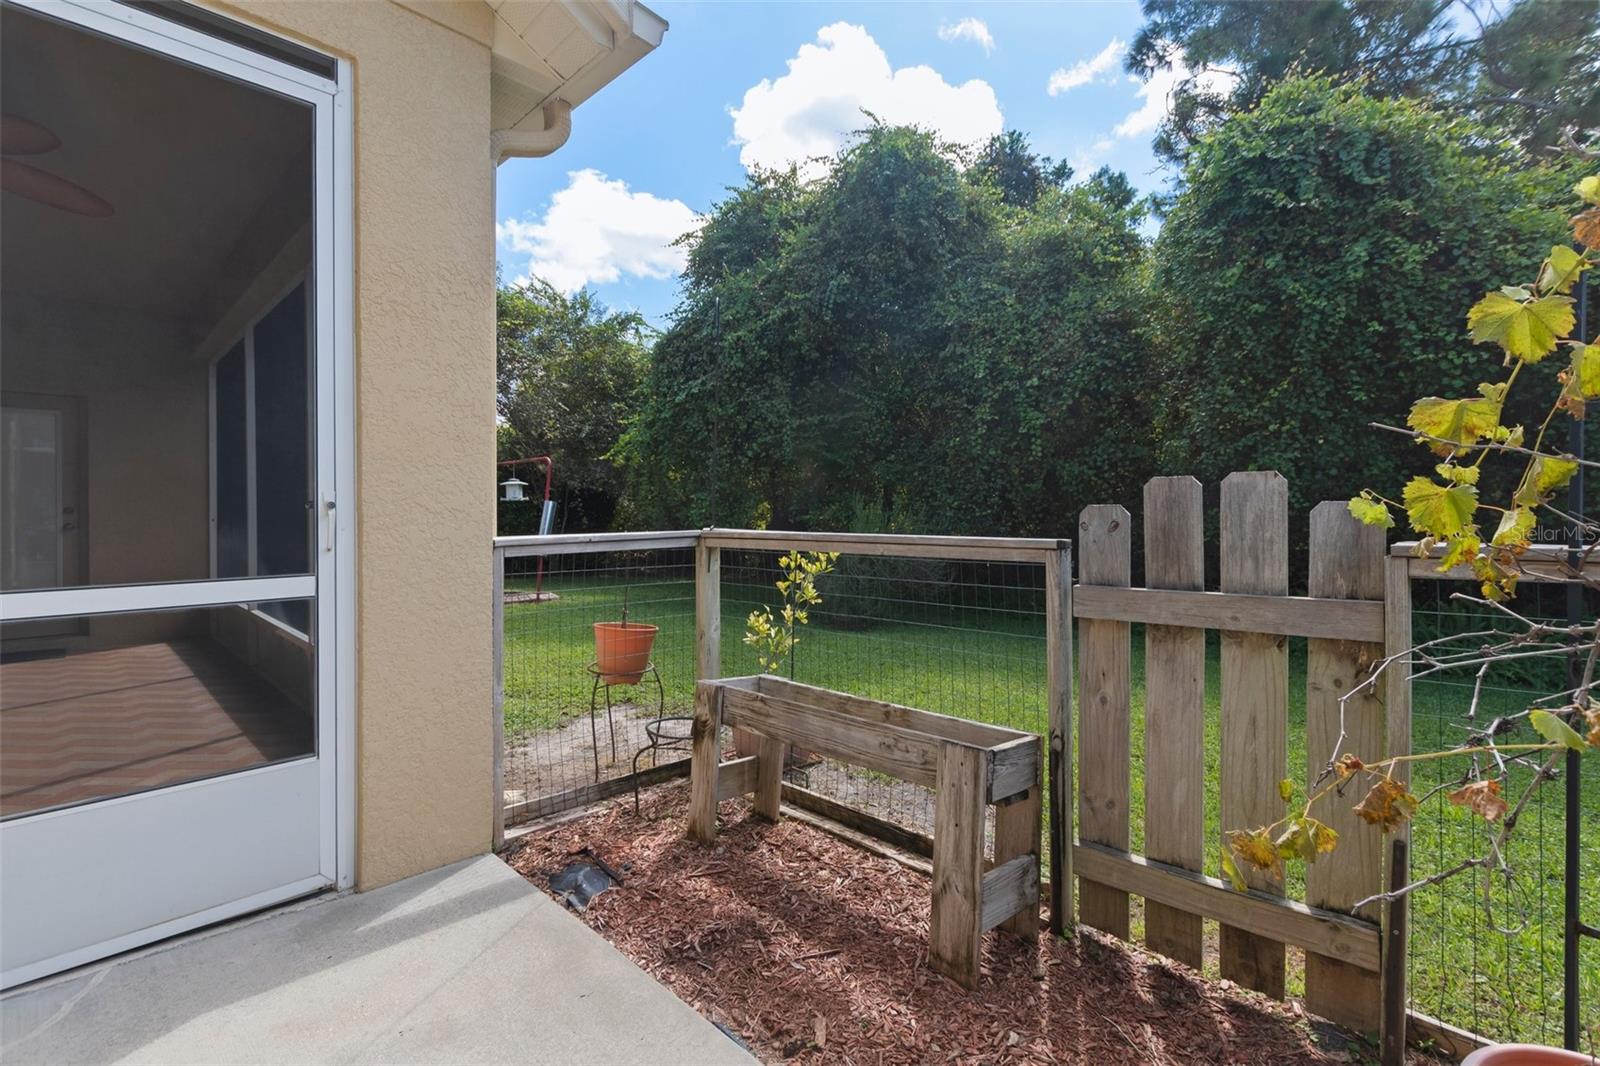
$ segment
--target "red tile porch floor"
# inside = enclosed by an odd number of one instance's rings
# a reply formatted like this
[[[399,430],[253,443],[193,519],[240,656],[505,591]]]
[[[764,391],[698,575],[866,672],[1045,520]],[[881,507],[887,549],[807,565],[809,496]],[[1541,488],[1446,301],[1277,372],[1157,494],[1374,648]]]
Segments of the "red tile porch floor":
[[[247,670],[221,648],[203,639],[137,645],[0,664],[0,818],[178,783],[312,752],[313,748],[308,717],[261,677]]]

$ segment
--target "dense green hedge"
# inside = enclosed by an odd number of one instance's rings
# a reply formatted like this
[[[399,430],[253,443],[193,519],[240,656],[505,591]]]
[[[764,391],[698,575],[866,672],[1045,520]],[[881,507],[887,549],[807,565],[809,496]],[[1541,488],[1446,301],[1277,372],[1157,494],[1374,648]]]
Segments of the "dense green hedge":
[[[1285,81],[1253,110],[1230,119],[1197,143],[1184,174],[1184,185],[1153,249],[1151,351],[1158,381],[1153,422],[1160,470],[1215,480],[1235,469],[1277,469],[1290,479],[1294,514],[1323,499],[1342,499],[1365,485],[1395,490],[1418,465],[1418,451],[1406,439],[1366,428],[1372,420],[1400,426],[1414,397],[1469,395],[1496,353],[1470,343],[1464,313],[1487,290],[1533,274],[1553,242],[1562,239],[1572,174],[1534,165],[1484,130],[1413,102],[1364,96],[1358,88],[1310,78]]]

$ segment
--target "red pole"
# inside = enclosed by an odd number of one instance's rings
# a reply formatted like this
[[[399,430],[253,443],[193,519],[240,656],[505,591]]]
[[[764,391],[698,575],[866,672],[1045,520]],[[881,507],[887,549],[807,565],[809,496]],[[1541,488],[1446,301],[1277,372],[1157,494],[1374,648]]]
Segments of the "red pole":
[[[543,504],[548,504],[551,498],[553,479],[553,460],[549,455],[543,455],[502,461],[497,464],[497,468],[512,467],[528,463],[543,463],[546,472],[543,500]],[[536,601],[542,590],[542,579],[544,568],[544,558],[540,556],[537,563],[536,578]]]

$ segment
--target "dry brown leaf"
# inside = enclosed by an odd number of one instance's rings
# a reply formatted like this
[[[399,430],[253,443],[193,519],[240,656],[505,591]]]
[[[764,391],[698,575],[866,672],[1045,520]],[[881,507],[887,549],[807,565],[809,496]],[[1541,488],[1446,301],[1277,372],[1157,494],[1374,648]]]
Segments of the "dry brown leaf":
[[[1466,807],[1487,821],[1493,822],[1505,814],[1508,806],[1503,794],[1499,780],[1483,780],[1472,782],[1449,794],[1448,799],[1454,805]]]

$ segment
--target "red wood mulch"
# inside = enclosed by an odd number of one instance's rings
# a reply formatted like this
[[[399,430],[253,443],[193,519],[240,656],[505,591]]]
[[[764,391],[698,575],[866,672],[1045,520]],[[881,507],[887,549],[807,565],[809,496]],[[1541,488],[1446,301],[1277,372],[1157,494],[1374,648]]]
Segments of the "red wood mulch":
[[[1073,943],[1042,935],[1037,946],[1000,933],[988,935],[981,987],[973,994],[926,967],[930,885],[926,876],[789,818],[775,825],[756,819],[741,800],[721,807],[722,833],[712,849],[684,837],[686,789],[672,785],[646,794],[642,819],[633,815],[631,797],[595,814],[530,832],[506,852],[506,861],[543,890],[548,876],[586,846],[623,875],[624,885],[598,896],[581,918],[702,1014],[740,1034],[765,1062],[887,1064],[940,1062],[1121,1063],[1323,1063],[1372,1061],[1372,1052],[1290,1006],[1248,993],[1109,938],[1084,933]]]

